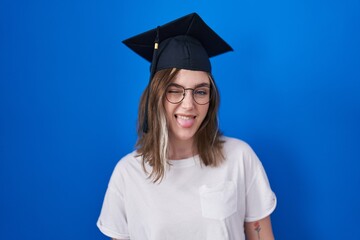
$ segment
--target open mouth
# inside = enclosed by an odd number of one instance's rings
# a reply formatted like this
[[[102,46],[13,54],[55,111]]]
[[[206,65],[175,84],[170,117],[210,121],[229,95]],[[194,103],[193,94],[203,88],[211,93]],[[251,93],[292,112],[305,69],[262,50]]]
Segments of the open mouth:
[[[175,114],[175,117],[180,119],[187,120],[194,119],[197,117],[195,116],[183,115],[179,115]]]
[[[190,115],[179,115],[175,114],[175,119],[176,117],[177,122],[180,126],[184,128],[188,128],[192,127],[195,122],[196,116]]]

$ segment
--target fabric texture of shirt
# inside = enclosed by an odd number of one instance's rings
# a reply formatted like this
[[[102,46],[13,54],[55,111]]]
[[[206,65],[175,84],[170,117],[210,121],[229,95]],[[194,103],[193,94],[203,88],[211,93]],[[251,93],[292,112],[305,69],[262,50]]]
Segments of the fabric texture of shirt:
[[[224,163],[217,167],[204,166],[198,156],[180,160],[169,160],[170,165],[161,183],[153,183],[143,169],[141,157],[136,157],[136,150],[120,160],[113,171],[105,196],[101,212],[97,225],[104,234],[112,238],[119,239],[144,240],[182,240],[186,239],[207,240],[245,240],[244,229],[244,222],[250,222],[259,220],[268,216],[273,212],[276,206],[276,198],[270,187],[267,176],[261,163],[256,155],[249,145],[238,139],[224,137],[224,153],[225,159]],[[151,170],[151,166],[146,166],[147,170]]]

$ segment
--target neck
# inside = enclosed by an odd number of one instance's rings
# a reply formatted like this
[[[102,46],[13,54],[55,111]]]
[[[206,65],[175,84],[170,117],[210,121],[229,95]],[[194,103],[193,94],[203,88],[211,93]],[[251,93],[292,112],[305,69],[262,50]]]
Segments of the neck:
[[[169,143],[169,154],[168,158],[172,160],[176,160],[188,158],[197,154],[196,146],[195,145],[193,140],[190,141],[190,140],[183,141],[179,140],[170,140]]]

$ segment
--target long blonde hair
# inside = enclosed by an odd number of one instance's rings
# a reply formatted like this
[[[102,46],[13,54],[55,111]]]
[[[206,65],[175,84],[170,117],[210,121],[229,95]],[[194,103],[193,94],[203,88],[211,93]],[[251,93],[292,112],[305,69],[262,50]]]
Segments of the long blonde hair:
[[[164,103],[165,92],[168,85],[174,80],[180,69],[165,69],[157,72],[154,76],[151,82],[142,95],[139,106],[138,117],[138,139],[136,144],[138,155],[142,157],[143,170],[146,171],[145,164],[148,163],[152,168],[149,177],[155,182],[161,181],[165,174],[166,169],[168,166],[167,160],[168,148],[168,129],[166,121],[166,117]],[[218,91],[212,76],[209,73],[209,77],[211,84],[211,98],[209,104],[209,108],[206,116],[199,128],[195,136],[195,142],[202,163],[206,166],[211,166],[215,167],[220,165],[224,159],[222,148],[223,142],[220,138],[222,134],[219,130],[218,123],[218,112],[220,100]],[[143,128],[147,91],[149,91],[148,108],[148,132],[144,134]]]

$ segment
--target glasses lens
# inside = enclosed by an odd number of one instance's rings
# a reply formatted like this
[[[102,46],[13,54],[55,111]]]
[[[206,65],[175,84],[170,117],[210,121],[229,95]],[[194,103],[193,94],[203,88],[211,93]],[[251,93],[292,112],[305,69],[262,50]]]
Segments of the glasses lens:
[[[210,100],[210,88],[208,87],[201,87],[194,89],[193,94],[195,102],[202,105],[203,104],[207,104]]]
[[[169,102],[173,103],[177,103],[181,102],[184,96],[184,89],[182,87],[176,86],[172,86],[172,85],[168,87],[166,91],[166,98]]]

